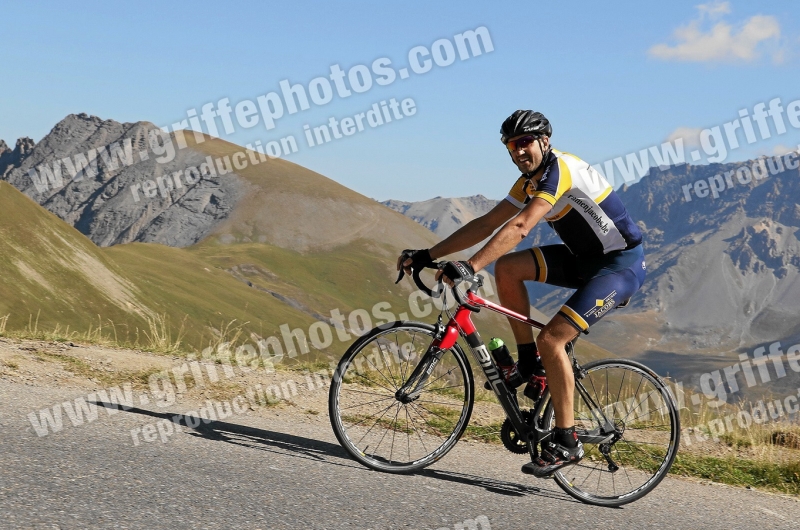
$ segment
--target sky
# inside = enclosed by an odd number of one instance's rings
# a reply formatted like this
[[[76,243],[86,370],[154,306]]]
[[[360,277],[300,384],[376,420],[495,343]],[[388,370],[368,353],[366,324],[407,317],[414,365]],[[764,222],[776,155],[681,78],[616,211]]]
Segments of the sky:
[[[265,119],[248,128],[235,123],[230,135],[217,120],[218,136],[240,145],[296,137],[298,150],[282,156],[372,198],[408,200],[476,195],[502,199],[519,175],[499,137],[500,123],[517,108],[541,110],[553,123],[552,145],[596,165],[681,136],[686,146],[699,148],[698,133],[738,118],[740,111],[779,98],[784,107],[800,98],[800,11],[795,0],[764,3],[675,1],[657,6],[640,2],[526,2],[488,5],[484,2],[275,2],[142,2],[123,3],[0,2],[0,45],[5,52],[4,75],[0,87],[0,137],[12,146],[17,137],[28,136],[39,142],[66,114],[83,113],[123,122],[148,121],[164,127],[188,118],[186,113],[227,98],[231,107],[280,90],[282,80],[308,88],[314,78],[329,78],[335,64],[361,87],[346,97],[335,90],[327,103],[323,89],[307,109],[290,114],[284,98],[285,113],[268,130]],[[311,148],[304,138],[304,125],[312,127],[359,114],[390,99],[413,100],[413,114]],[[772,124],[771,137],[748,145],[739,131],[740,148],[728,150],[725,162],[787,152],[800,144],[800,130],[787,123],[783,135]],[[448,64],[448,44],[456,50],[457,35],[484,27],[492,47]],[[427,72],[400,78],[401,68],[411,66],[408,53],[421,45],[429,54],[437,41],[438,59]],[[395,81],[381,86],[371,64],[386,57],[397,74]],[[361,64],[373,81],[368,89]],[[416,55],[422,62],[434,55]]]

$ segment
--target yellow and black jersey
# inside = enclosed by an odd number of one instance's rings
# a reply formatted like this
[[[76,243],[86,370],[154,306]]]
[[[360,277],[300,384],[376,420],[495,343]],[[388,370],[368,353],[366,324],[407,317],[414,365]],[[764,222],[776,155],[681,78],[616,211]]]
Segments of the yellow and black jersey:
[[[570,154],[552,149],[547,158],[543,175],[538,182],[523,175],[519,177],[505,199],[521,210],[532,198],[542,198],[553,207],[545,219],[554,229],[571,252],[576,255],[589,255],[606,254],[613,251],[633,248],[641,243],[642,237],[640,230],[633,221],[618,196],[603,176],[584,161]]]

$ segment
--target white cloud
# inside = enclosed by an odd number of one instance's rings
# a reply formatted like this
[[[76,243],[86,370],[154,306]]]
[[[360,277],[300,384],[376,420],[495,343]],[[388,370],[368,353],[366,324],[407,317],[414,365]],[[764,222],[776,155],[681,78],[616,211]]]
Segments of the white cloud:
[[[795,152],[800,151],[800,145],[793,147],[788,147],[782,144],[774,147],[772,151],[772,155],[777,156],[781,156],[787,154],[791,152]]]
[[[666,139],[666,141],[673,142],[679,138],[683,140],[683,144],[685,148],[695,148],[700,147],[700,135],[702,128],[678,127]]]
[[[714,2],[707,4],[703,4],[696,6],[702,15],[704,14],[709,16],[711,18],[718,18],[725,14],[729,14],[731,11],[729,2]]]
[[[770,54],[775,63],[782,63],[785,58],[785,51],[780,46],[781,30],[777,17],[764,15],[756,15],[735,26],[721,20],[709,26],[709,21],[718,19],[731,12],[729,2],[716,2],[697,6],[699,13],[698,17],[687,24],[678,28],[674,32],[675,44],[656,44],[647,51],[651,57],[666,60],[701,62],[723,61],[728,62],[748,62],[760,58],[765,51]]]

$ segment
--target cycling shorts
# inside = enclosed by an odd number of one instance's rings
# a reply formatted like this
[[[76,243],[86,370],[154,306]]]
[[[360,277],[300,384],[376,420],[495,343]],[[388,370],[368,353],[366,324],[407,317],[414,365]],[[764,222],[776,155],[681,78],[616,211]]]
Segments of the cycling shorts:
[[[614,251],[596,256],[574,256],[564,244],[533,247],[531,251],[536,267],[536,281],[577,290],[560,309],[558,313],[563,316],[581,332],[588,333],[589,328],[612,309],[630,298],[641,286],[645,278],[646,268],[642,246],[639,245],[631,249]]]

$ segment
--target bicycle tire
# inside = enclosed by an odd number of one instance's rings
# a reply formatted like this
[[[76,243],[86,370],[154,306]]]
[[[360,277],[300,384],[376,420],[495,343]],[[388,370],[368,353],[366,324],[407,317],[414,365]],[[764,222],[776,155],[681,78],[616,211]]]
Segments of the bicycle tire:
[[[680,417],[674,398],[664,381],[647,367],[635,361],[609,359],[591,362],[583,366],[587,376],[580,381],[591,397],[617,427],[623,430],[621,438],[608,447],[611,458],[619,468],[615,473],[608,469],[609,464],[601,452],[602,444],[584,443],[585,456],[579,463],[563,468],[552,475],[556,483],[569,495],[588,504],[616,507],[638,500],[653,490],[668,473],[679,449],[680,431]],[[588,409],[586,400],[575,387],[575,424],[579,434],[601,426]],[[545,407],[544,425],[554,426],[554,412],[552,400]],[[623,490],[630,486],[628,491],[617,491],[617,484]],[[650,401],[657,406],[650,409]],[[630,375],[629,384],[624,380]]]
[[[393,473],[408,473],[427,467],[443,457],[456,443],[468,425],[474,402],[474,381],[467,357],[457,343],[447,350],[440,361],[435,365],[423,392],[418,399],[406,404],[400,402],[394,394],[407,380],[434,337],[434,326],[420,322],[398,321],[377,327],[359,339],[349,348],[340,361],[331,383],[329,395],[329,416],[334,433],[342,447],[355,459],[371,469]],[[396,439],[404,437],[405,446],[394,449]],[[369,405],[375,405],[376,414],[369,416],[365,411]]]

